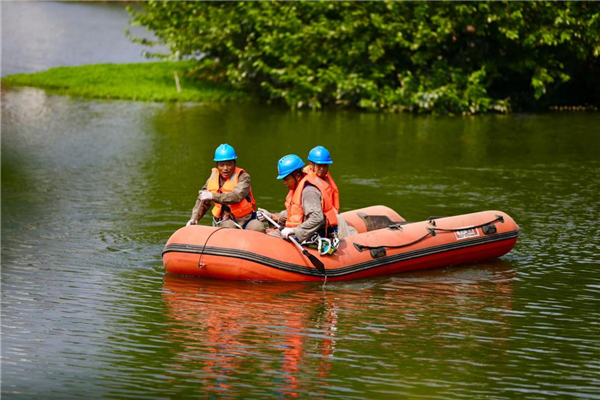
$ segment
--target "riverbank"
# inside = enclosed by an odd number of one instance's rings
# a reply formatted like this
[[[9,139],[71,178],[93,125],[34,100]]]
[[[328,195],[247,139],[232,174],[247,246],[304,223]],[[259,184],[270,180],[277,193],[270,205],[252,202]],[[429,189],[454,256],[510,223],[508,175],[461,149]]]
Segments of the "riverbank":
[[[167,102],[176,101],[184,102],[242,100],[250,97],[247,93],[237,90],[226,84],[217,84],[205,82],[199,82],[185,77],[184,72],[191,66],[191,62],[185,61],[178,62],[158,62],[119,64],[103,64],[76,66],[57,67],[41,72],[9,75],[2,78],[2,86],[29,86],[41,88],[60,94],[90,98],[126,99],[130,100]]]

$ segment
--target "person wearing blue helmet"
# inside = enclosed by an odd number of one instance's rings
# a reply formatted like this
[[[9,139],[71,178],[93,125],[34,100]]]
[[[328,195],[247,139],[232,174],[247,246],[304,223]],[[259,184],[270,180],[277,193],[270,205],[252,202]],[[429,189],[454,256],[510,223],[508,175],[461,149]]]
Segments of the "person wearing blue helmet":
[[[201,189],[190,219],[186,225],[195,225],[203,217],[210,207],[214,203],[212,210],[214,225],[227,228],[247,229],[261,232],[265,232],[264,225],[256,219],[256,203],[252,192],[250,175],[244,169],[237,167],[237,156],[233,147],[228,144],[221,144],[215,151],[215,157],[216,167],[212,169],[211,175]]]
[[[323,183],[325,192],[329,198],[337,212],[339,213],[340,207],[340,200],[338,187],[329,172],[329,165],[333,163],[330,153],[324,146],[317,146],[310,151],[308,157],[309,165],[304,168],[304,172],[308,174],[315,174]]]
[[[287,239],[291,236],[295,236],[301,243],[318,233],[322,236],[328,236],[337,230],[337,214],[327,196],[322,192],[321,187],[313,175],[306,174],[302,169],[305,165],[301,158],[294,154],[283,156],[278,162],[278,179],[282,180],[289,191],[285,203],[286,209],[279,213],[273,214],[261,208],[258,213],[259,220],[266,221],[265,215],[285,226],[280,235]]]

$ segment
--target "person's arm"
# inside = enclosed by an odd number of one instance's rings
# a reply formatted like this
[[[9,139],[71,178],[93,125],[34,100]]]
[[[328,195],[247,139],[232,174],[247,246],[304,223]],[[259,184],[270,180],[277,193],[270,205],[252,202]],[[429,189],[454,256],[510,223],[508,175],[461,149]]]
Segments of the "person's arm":
[[[287,210],[284,210],[278,213],[273,213],[271,216],[271,217],[274,221],[279,223],[280,226],[285,226],[285,224],[287,220]]]
[[[228,193],[213,193],[213,201],[224,205],[235,204],[240,202],[245,198],[249,196],[251,185],[251,181],[250,177],[248,173],[240,174],[238,183],[235,187],[232,192]]]
[[[312,185],[306,185],[302,194],[302,205],[304,212],[304,222],[294,229],[294,233],[300,242],[310,238],[313,234],[323,226],[325,226],[325,217],[322,210],[321,201],[321,194],[319,190]]]
[[[211,201],[206,201],[202,202],[198,196],[195,205],[192,211],[192,215],[190,221],[193,221],[193,224],[196,224],[207,212],[211,205]],[[208,179],[205,184],[199,192],[199,193],[207,188],[208,184]]]

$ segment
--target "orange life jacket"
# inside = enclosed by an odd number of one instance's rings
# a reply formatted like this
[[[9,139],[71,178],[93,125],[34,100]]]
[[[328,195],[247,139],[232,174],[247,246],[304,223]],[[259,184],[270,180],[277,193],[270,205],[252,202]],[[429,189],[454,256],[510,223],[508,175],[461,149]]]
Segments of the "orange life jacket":
[[[224,182],[222,188],[220,185],[220,176],[217,168],[213,168],[211,176],[208,181],[207,190],[213,193],[230,193],[237,185],[239,181],[239,177],[241,173],[246,173],[246,171],[236,166],[235,170],[229,179]],[[256,204],[251,187],[248,196],[240,201],[241,202],[227,205],[230,209],[233,215],[237,218],[243,217],[256,210]],[[216,202],[214,202],[212,213],[215,218],[222,218],[222,209],[223,205]]]
[[[320,191],[324,192],[329,197],[332,204],[335,209],[339,214],[340,205],[340,201],[339,192],[338,188],[328,171],[327,176],[326,175],[327,180],[323,179],[319,179],[323,186],[323,190]],[[315,172],[311,169],[309,165],[303,169],[303,172],[316,176]]]
[[[293,228],[299,226],[304,220],[304,211],[302,205],[302,193],[304,188],[307,183],[314,185],[321,193],[321,207],[326,219],[326,229],[330,226],[338,226],[337,214],[329,198],[324,192],[322,180],[315,175],[311,174],[306,174],[303,179],[299,181],[295,189],[290,191],[289,192],[286,198],[285,206],[287,211],[286,227]]]

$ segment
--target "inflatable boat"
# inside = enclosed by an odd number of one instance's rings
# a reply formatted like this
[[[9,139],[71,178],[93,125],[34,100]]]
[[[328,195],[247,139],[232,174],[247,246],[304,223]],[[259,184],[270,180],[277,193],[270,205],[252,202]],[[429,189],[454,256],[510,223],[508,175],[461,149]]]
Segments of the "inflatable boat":
[[[514,247],[521,230],[511,217],[501,211],[487,211],[448,217],[431,217],[421,222],[407,222],[393,210],[384,206],[373,206],[367,208],[341,213],[347,223],[356,229],[358,234],[342,239],[336,251],[330,255],[321,255],[317,249],[298,246],[287,240],[252,231],[219,228],[201,225],[187,226],[177,230],[170,238],[163,250],[163,262],[167,273],[172,274],[231,280],[282,281],[341,281],[470,263],[475,263],[499,257],[507,253]]]

